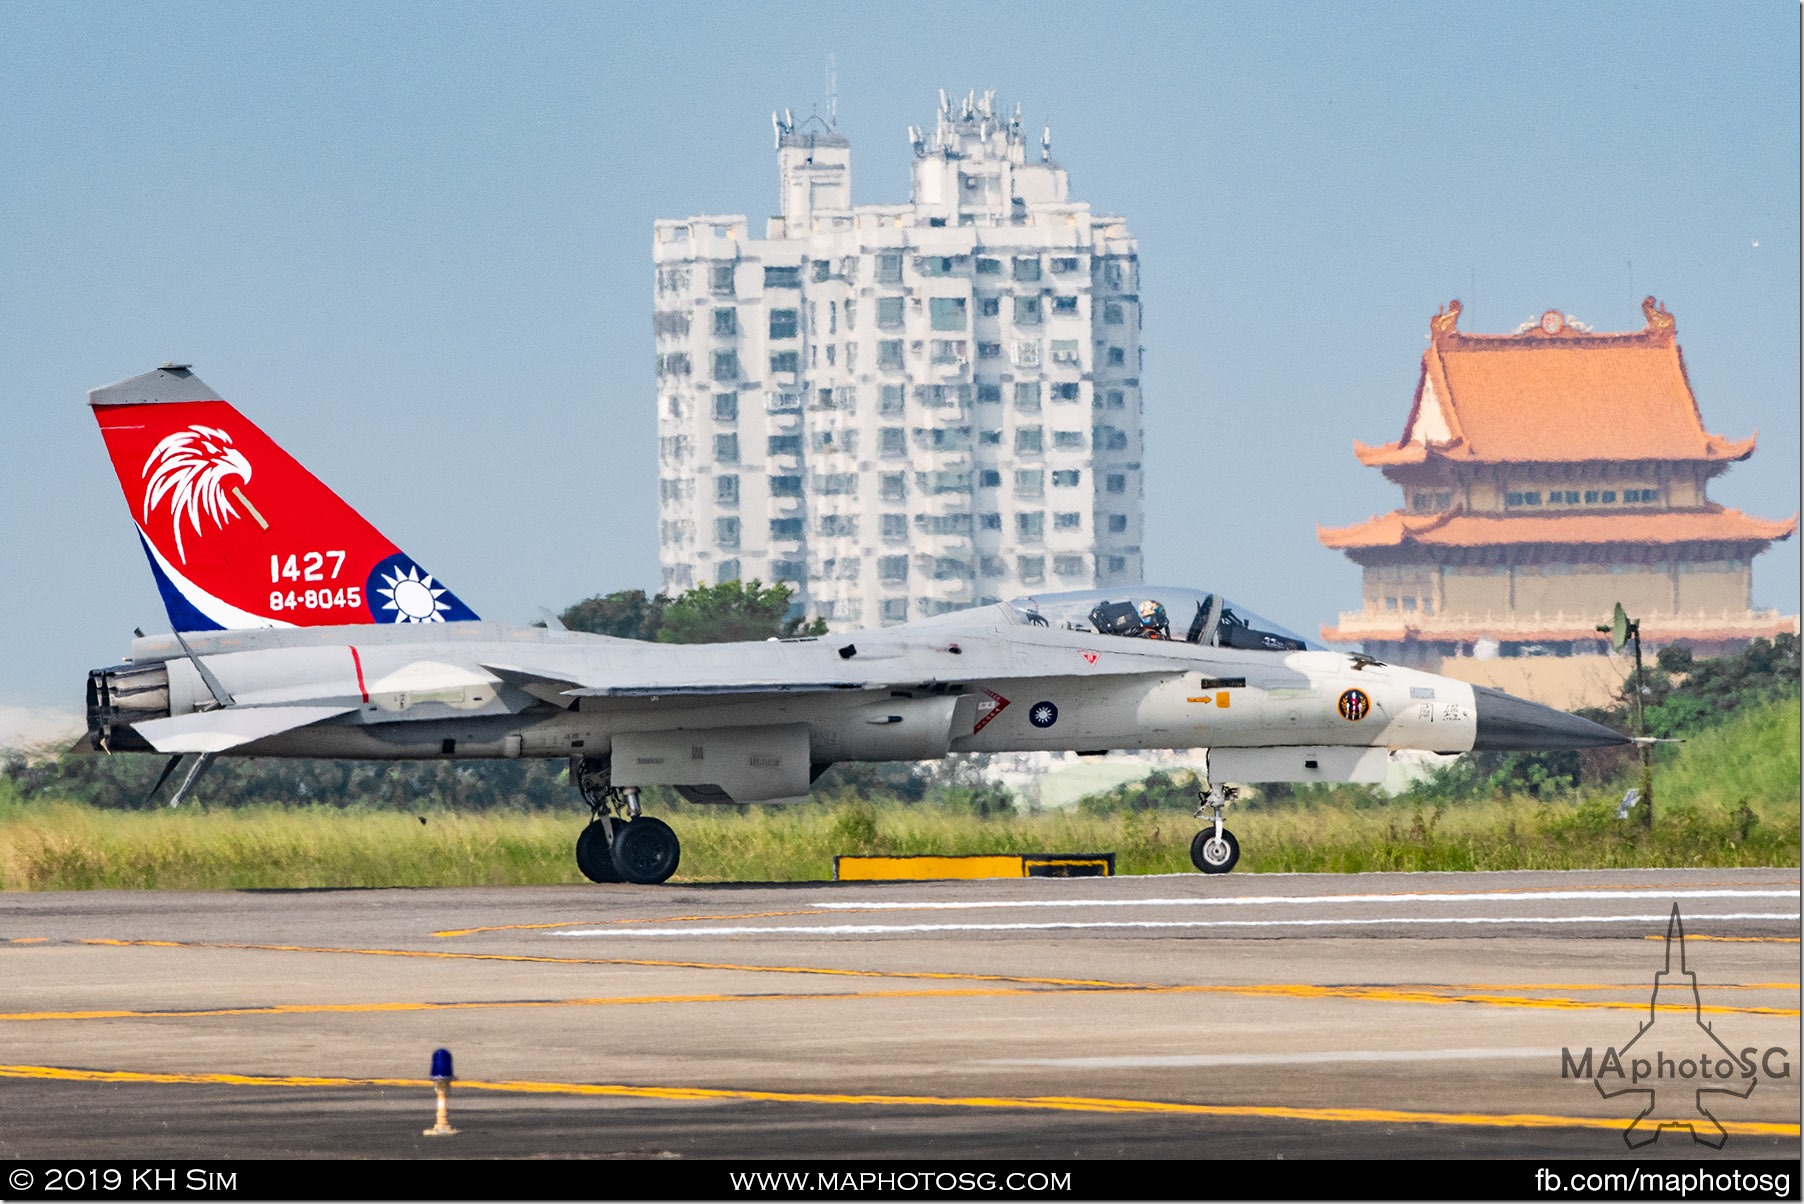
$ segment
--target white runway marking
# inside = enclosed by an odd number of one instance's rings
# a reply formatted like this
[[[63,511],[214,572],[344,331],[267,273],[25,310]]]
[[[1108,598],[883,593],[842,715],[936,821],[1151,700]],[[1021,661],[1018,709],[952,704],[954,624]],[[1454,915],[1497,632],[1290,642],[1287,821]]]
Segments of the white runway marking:
[[[1565,890],[1510,892],[1504,895],[1488,892],[1311,895],[1303,896],[1182,897],[1178,898],[981,901],[856,901],[814,903],[816,907],[827,910],[953,910],[1031,908],[1208,906],[1367,903],[1409,904],[1428,902],[1459,902],[1494,903],[1505,897],[1511,902],[1537,900],[1614,899],[1800,898],[1799,890],[1767,889],[1695,889],[1671,891],[1651,890]]]
[[[1070,1069],[1198,1068],[1242,1066],[1465,1061],[1555,1059],[1563,1052],[1558,1049],[1496,1048],[1458,1048],[1392,1051],[1366,1050],[1284,1053],[1242,1053],[1174,1055],[1124,1055],[1037,1059],[994,1059],[982,1061],[978,1065],[1048,1067]]]
[[[1670,918],[1670,912],[1631,915],[1535,916],[1392,917],[1247,920],[1108,921],[1052,921],[1036,923],[855,924],[768,926],[579,929],[550,933],[562,937],[618,937],[773,936],[798,937],[893,935],[956,932],[1012,932],[1042,930],[1129,929],[1155,930],[1338,927],[1390,925],[1535,925],[1639,923],[1664,925]],[[1800,921],[1800,912],[1782,913],[1738,913],[1685,916],[1686,923],[1758,920]]]

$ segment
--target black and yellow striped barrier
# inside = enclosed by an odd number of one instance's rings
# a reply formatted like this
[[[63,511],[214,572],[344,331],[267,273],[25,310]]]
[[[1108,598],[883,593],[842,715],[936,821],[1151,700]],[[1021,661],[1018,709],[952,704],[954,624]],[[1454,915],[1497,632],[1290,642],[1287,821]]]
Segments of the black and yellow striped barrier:
[[[1115,855],[1111,853],[1087,853],[1083,854],[995,854],[891,856],[836,856],[834,880],[838,881],[1114,876]]]

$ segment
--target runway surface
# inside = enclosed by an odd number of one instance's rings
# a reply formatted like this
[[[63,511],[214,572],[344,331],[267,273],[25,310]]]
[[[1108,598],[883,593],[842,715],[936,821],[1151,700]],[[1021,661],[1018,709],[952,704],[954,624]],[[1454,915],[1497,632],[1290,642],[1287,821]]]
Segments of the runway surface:
[[[114,892],[0,895],[0,1158],[458,1157],[915,1158],[1712,1157],[1691,1131],[1722,1140],[1722,1157],[1799,1155],[1799,871],[1753,869],[1481,874],[1249,875],[915,883],[182,893]],[[456,1055],[455,1139],[422,1138],[433,1113],[427,1059],[440,1046]],[[1570,1060],[1620,1050],[1624,1069],[1657,1045],[1676,1067],[1642,1082],[1574,1073]],[[1748,1049],[1754,1071],[1704,1083],[1678,1064]],[[1644,1108],[1643,1134],[1664,1121],[1690,1122],[1633,1151],[1623,1134]],[[1683,919],[1683,951],[1666,937],[1675,904]]]

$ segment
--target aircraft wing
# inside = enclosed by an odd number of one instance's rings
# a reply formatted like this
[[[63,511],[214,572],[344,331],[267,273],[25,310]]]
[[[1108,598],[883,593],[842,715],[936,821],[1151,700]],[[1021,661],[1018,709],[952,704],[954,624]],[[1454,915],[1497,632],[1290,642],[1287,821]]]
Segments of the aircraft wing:
[[[158,751],[165,753],[216,753],[356,710],[356,706],[271,706],[267,707],[235,707],[137,722],[131,727]]]
[[[1092,677],[1165,671],[1188,672],[1202,667],[1190,646],[1101,636],[1083,640],[1066,633],[1015,632],[1007,642],[993,639],[993,633],[952,629],[941,638],[872,638],[873,633],[859,633],[842,644],[829,637],[818,641],[722,645],[705,659],[696,655],[704,648],[646,644],[612,650],[606,661],[501,664],[484,662],[480,668],[533,697],[568,709],[579,699],[714,698],[736,701],[804,695],[905,689],[981,680],[1061,676]]]

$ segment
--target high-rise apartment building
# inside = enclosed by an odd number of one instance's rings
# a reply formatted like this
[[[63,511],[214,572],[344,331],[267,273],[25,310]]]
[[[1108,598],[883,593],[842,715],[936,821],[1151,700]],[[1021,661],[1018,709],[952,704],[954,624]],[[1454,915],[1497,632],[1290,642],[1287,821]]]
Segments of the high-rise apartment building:
[[[849,142],[830,122],[774,117],[782,209],[754,239],[744,215],[658,220],[654,232],[662,586],[668,592],[735,579],[790,582],[803,609],[842,627],[896,622],[1025,592],[1131,583],[1142,577],[1141,364],[1137,245],[1120,218],[1099,216],[1069,198],[1067,172],[1051,160],[1048,136],[1031,162],[1019,114],[999,118],[991,93],[941,105],[934,131],[909,130],[915,155],[908,203],[852,206]]]

